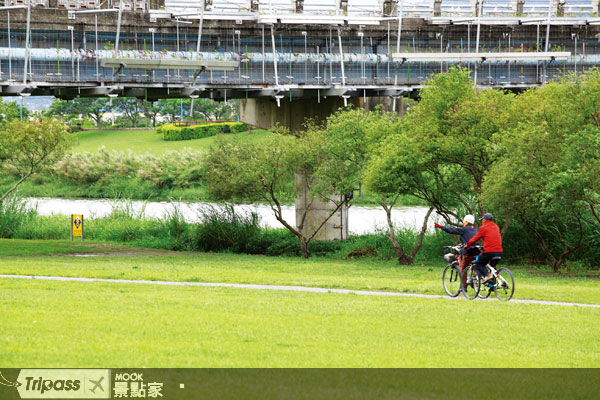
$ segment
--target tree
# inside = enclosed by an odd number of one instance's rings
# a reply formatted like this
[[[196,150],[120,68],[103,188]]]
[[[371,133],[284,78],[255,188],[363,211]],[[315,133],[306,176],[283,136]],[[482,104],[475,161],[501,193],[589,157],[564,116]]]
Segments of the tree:
[[[386,237],[392,242],[399,264],[412,264],[420,248],[427,229],[427,223],[432,212],[436,210],[440,213],[457,217],[453,211],[459,204],[457,193],[463,193],[468,187],[468,179],[464,173],[459,167],[442,163],[434,154],[424,151],[420,138],[410,133],[407,122],[403,121],[398,128],[399,132],[392,134],[383,141],[370,160],[365,175],[366,183],[370,188],[381,196],[381,204],[386,213],[388,226]],[[392,209],[401,195],[411,195],[424,201],[429,207],[424,219],[416,244],[410,249],[404,247],[399,243],[391,217]]]
[[[460,202],[471,214],[475,214],[474,205],[482,215],[484,211],[481,200],[482,184],[484,177],[497,159],[497,147],[504,131],[510,123],[510,109],[514,96],[497,90],[476,91],[472,86],[469,70],[454,67],[449,69],[448,73],[436,75],[428,81],[421,93],[421,101],[407,117],[411,124],[409,131],[420,138],[420,145],[422,151],[434,156],[442,163],[455,165],[463,169],[470,184],[470,189],[462,193],[456,193]],[[442,213],[448,222],[451,215]],[[476,205],[471,201],[474,195]]]
[[[113,105],[116,110],[122,111],[126,118],[130,120],[134,129],[137,125],[137,121],[146,108],[144,106],[144,100],[136,98],[114,98],[113,101]]]
[[[157,104],[159,111],[160,115],[167,117],[169,122],[172,123],[179,119],[182,111],[181,100],[179,99],[160,99]]]
[[[103,114],[110,110],[110,104],[109,99],[103,98],[75,98],[75,99],[68,101],[67,100],[55,99],[46,114],[48,117],[57,117],[63,119],[69,119],[73,116],[81,116],[91,118],[97,126],[98,132],[100,135],[102,133],[103,119],[102,121]]]
[[[191,120],[232,120],[239,106],[239,101],[235,100],[224,102],[219,102],[208,99],[203,99],[199,98],[194,100],[193,105],[193,112],[190,116],[191,104],[191,99],[163,99],[159,100],[157,105],[160,114],[167,117],[170,123],[179,120],[182,113],[184,119]]]
[[[193,105],[193,111],[192,119],[196,119],[195,115],[200,115],[202,120],[232,120],[239,104],[239,100],[234,100],[226,102],[219,102],[208,99],[195,99]]]
[[[150,119],[152,126],[152,127],[156,127],[157,120],[158,116],[160,113],[160,107],[159,107],[157,102],[145,101],[143,101],[142,106],[143,104],[143,109],[144,115]]]
[[[277,220],[287,229],[299,239],[302,257],[310,257],[308,246],[328,220],[343,206],[344,198],[341,189],[346,187],[333,180],[324,181],[316,172],[325,160],[329,158],[323,148],[320,133],[313,127],[300,137],[275,133],[266,143],[256,144],[245,143],[240,145],[219,136],[204,162],[204,175],[208,190],[212,197],[218,200],[264,201],[270,206]],[[284,219],[282,211],[282,200],[294,193],[294,184],[296,176],[302,176],[303,184],[308,188],[309,198],[303,214],[297,217],[295,224]],[[306,229],[307,215],[312,202],[317,199],[334,202],[334,206],[324,220],[310,231]]]
[[[596,176],[600,154],[600,120],[597,115],[600,104],[600,74],[596,71],[584,78],[566,77],[561,81],[525,93],[517,98],[512,112],[518,116],[514,125],[508,132],[502,144],[502,159],[494,165],[484,182],[483,192],[486,203],[518,217],[533,235],[554,271],[558,270],[572,253],[581,246],[585,223],[594,223],[595,203],[600,185]]]
[[[35,121],[22,121],[14,120],[3,125],[0,129],[0,162],[6,166],[16,171],[21,178],[0,197],[0,203],[25,180],[44,167],[54,163],[63,157],[70,145],[70,136],[64,124],[56,120],[48,119],[43,119]]]
[[[21,115],[21,107],[16,101],[8,102],[3,102],[0,98],[0,125],[7,122],[20,119]],[[23,119],[26,120],[29,116],[29,112],[27,108],[23,106],[22,111]]]

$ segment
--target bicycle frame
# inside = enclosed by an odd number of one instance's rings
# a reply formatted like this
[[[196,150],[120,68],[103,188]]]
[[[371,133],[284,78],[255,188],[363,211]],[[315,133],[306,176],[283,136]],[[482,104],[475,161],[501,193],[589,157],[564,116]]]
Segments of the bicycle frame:
[[[492,274],[496,279],[496,283],[495,285],[491,283],[491,281],[486,282],[484,285],[490,288],[497,288],[501,287],[503,283],[507,285],[508,285],[508,282],[499,274],[497,270],[488,263],[486,266],[491,272]]]

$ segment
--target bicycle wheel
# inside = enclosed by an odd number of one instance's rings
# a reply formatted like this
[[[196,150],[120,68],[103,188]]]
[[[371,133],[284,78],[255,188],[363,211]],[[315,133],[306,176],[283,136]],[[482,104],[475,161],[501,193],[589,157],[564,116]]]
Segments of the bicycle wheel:
[[[509,301],[512,297],[514,293],[514,280],[513,276],[511,272],[508,268],[500,268],[498,271],[498,276],[500,276],[496,278],[497,284],[496,282],[495,289],[496,297],[500,300],[505,301]]]
[[[488,284],[485,284],[480,287],[480,290],[477,296],[478,298],[483,299],[487,299],[490,295],[491,293],[494,289],[486,285]]]
[[[461,277],[459,267],[454,263],[448,265],[445,269],[443,273],[443,286],[446,293],[451,297],[456,297],[460,293],[461,285]]]
[[[463,291],[464,296],[468,299],[474,299],[478,296],[480,289],[480,277],[474,269],[472,265],[471,265],[466,268],[463,272],[467,274],[466,288]]]

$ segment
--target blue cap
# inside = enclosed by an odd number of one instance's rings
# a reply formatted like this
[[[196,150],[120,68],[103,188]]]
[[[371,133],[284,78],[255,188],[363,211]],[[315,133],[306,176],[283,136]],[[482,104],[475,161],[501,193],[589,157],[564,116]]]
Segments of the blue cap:
[[[490,213],[486,213],[479,219],[482,220],[491,220],[489,221],[493,220],[493,215]]]

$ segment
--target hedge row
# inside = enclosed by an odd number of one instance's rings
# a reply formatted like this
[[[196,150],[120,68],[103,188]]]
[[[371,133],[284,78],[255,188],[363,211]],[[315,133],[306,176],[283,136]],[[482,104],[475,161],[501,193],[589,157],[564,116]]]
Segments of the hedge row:
[[[246,124],[237,122],[225,122],[221,123],[210,123],[198,125],[193,125],[188,127],[171,124],[164,125],[157,128],[157,133],[162,134],[165,141],[174,141],[196,139],[212,136],[223,133],[236,133],[243,132],[247,130]]]

